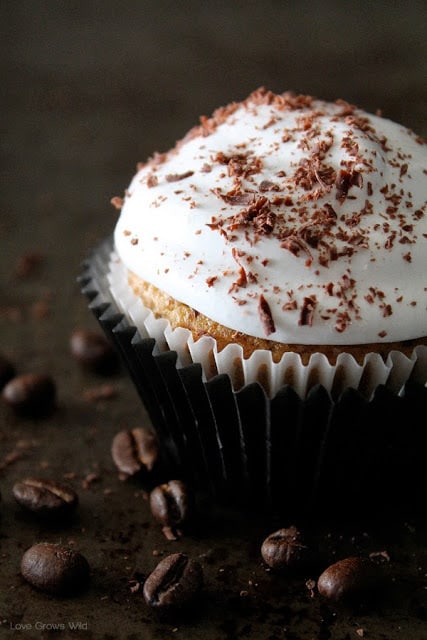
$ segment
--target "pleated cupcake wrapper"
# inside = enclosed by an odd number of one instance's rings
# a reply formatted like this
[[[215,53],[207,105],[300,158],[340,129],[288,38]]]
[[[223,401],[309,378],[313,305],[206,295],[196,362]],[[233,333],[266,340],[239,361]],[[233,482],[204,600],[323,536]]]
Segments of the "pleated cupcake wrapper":
[[[308,364],[304,365],[297,353],[286,353],[278,364],[273,362],[271,352],[267,350],[257,350],[250,358],[244,359],[241,345],[231,344],[219,352],[215,341],[212,337],[204,336],[195,341],[189,329],[180,328],[173,330],[167,320],[158,318],[144,306],[140,298],[135,295],[127,283],[127,269],[113,251],[110,257],[108,281],[113,298],[118,307],[126,316],[130,324],[137,328],[141,336],[154,338],[160,351],[171,350],[177,352],[177,365],[181,367],[194,363],[201,363],[204,381],[208,380],[221,373],[229,374],[234,390],[257,381],[261,383],[267,394],[273,398],[284,384],[290,385],[303,399],[314,385],[320,384],[334,397],[338,397],[345,388],[353,387],[369,399],[377,387],[382,384],[395,393],[400,393],[409,378],[425,382],[427,378],[427,347],[417,347],[410,358],[398,351],[392,351],[385,362],[378,353],[367,354],[363,364],[358,364],[352,355],[344,353],[339,355],[336,364],[330,364],[326,356],[320,353],[312,355]]]
[[[290,513],[316,513],[320,511],[376,510],[399,504],[410,507],[417,506],[426,489],[425,456],[427,437],[421,418],[427,408],[427,390],[425,386],[426,350],[417,348],[411,360],[396,352],[384,366],[376,357],[366,359],[362,368],[341,357],[336,368],[345,369],[345,387],[339,394],[335,379],[336,373],[323,356],[313,357],[306,368],[292,353],[288,363],[275,366],[264,352],[245,362],[235,344],[218,355],[212,338],[203,338],[194,343],[185,329],[172,331],[166,321],[156,319],[129,290],[123,268],[113,250],[113,243],[110,237],[93,251],[83,266],[80,283],[94,314],[119,351],[157,432],[172,476],[185,477],[194,487],[206,489],[218,499],[253,508]],[[233,371],[244,372],[244,385],[236,388]]]

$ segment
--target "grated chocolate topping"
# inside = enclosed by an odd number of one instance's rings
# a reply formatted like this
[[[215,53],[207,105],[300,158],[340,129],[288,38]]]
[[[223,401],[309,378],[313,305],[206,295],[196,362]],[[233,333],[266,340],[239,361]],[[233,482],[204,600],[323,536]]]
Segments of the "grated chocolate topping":
[[[168,153],[154,154],[139,170],[120,205],[121,215],[116,230],[116,244],[123,260],[135,273],[211,318],[234,329],[260,337],[272,334],[272,339],[289,342],[334,344],[412,338],[427,333],[427,296],[425,278],[427,249],[426,186],[426,147],[424,141],[402,126],[365,112],[343,100],[330,103],[290,92],[277,94],[260,87],[247,98],[216,110],[211,117],[204,116]]]

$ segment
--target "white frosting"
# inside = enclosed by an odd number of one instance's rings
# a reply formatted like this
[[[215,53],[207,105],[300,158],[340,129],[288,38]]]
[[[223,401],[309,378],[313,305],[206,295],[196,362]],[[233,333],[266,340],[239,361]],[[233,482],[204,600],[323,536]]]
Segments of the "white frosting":
[[[396,123],[364,112],[342,102],[328,103],[306,97],[278,96],[260,89],[245,101],[217,111],[211,119],[204,119],[173,150],[149,160],[136,174],[127,191],[115,231],[115,248],[128,269],[177,299],[227,327],[252,335],[282,342],[306,344],[352,344],[411,339],[427,335],[427,280],[426,145],[411,132]]]

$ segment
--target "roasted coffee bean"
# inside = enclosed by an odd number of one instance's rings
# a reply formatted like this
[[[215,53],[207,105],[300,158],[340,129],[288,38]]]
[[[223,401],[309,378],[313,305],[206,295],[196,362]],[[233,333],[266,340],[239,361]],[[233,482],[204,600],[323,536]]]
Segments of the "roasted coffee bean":
[[[7,358],[0,354],[0,391],[4,387],[7,382],[15,376],[15,368],[11,362]]]
[[[150,494],[150,505],[151,511],[154,517],[159,523],[163,525],[163,531],[166,537],[172,540],[182,535],[182,531],[180,527],[186,522],[191,512],[191,501],[189,492],[186,485],[181,480],[173,480],[155,487]]]
[[[110,375],[116,372],[119,365],[119,361],[117,353],[109,341],[101,334],[94,331],[80,329],[73,332],[70,339],[70,350],[73,357],[78,362],[85,368],[101,375]]]
[[[264,561],[270,568],[277,569],[286,569],[295,568],[302,564],[306,555],[307,547],[302,542],[300,533],[296,527],[293,526],[288,528],[283,528],[269,535],[262,544],[261,549],[261,554]]]
[[[330,566],[320,575],[317,585],[318,590],[321,595],[333,601],[346,600],[357,600],[365,596],[369,596],[372,592],[379,584],[381,580],[379,569],[374,563],[367,559],[356,557],[349,557],[338,561]]]
[[[156,567],[146,580],[143,589],[143,595],[146,602],[149,606],[159,611],[165,612],[180,609],[189,603],[201,589],[203,582],[203,571],[201,566],[198,562],[191,559],[186,555],[182,553],[177,553],[165,557]]]
[[[117,433],[112,442],[111,451],[113,460],[120,472],[127,476],[132,476],[141,472],[151,472],[159,457],[159,448],[156,436],[153,431],[147,428],[142,427],[129,430],[124,430]]]
[[[50,376],[42,374],[28,373],[16,376],[9,381],[2,390],[2,397],[4,401],[18,413],[35,417],[41,417],[50,414],[55,405],[56,393],[56,385]]]
[[[22,481],[16,483],[13,487],[12,492],[17,502],[24,508],[41,516],[65,516],[70,514],[75,508],[78,502],[78,497],[74,490],[67,486],[50,479],[31,478],[27,478]]]
[[[32,546],[23,555],[21,563],[21,575],[33,586],[43,591],[57,595],[71,595],[87,586],[90,574],[89,564],[83,555],[76,551],[63,545],[43,542]]]

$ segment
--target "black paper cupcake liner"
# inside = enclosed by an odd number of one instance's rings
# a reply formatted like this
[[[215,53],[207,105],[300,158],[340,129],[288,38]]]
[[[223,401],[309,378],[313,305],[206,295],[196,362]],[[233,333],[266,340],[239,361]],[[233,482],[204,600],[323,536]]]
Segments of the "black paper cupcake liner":
[[[424,509],[427,481],[425,416],[427,407],[427,388],[422,384],[408,383],[399,396],[380,384],[369,401],[353,388],[347,389],[335,400],[322,385],[315,385],[303,400],[288,384],[284,386],[270,399],[258,383],[252,383],[235,392],[228,375],[222,373],[205,382],[200,364],[178,367],[176,351],[159,351],[154,339],[142,337],[119,309],[110,291],[108,277],[113,240],[108,238],[92,251],[83,265],[79,281],[92,311],[106,334],[115,345],[149,415],[167,460],[171,475],[186,479],[194,488],[209,492],[216,500],[228,502],[240,507],[279,513],[313,515],[326,513],[337,514],[378,513],[386,510],[419,511]]]

